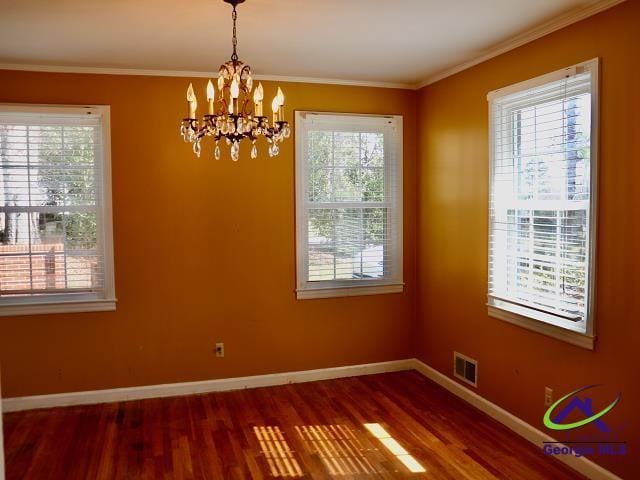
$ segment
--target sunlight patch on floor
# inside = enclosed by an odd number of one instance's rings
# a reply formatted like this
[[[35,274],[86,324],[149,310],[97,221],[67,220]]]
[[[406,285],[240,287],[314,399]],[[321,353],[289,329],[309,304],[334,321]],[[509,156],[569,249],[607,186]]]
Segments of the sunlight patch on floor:
[[[292,450],[285,439],[279,427],[274,427],[269,426],[265,427],[254,427],[253,429],[261,448],[262,452],[265,456],[270,469],[271,475],[275,477],[302,477],[303,473],[296,459]]]
[[[419,473],[426,472],[426,469],[411,455],[378,423],[363,424],[371,434],[384,445],[386,449],[394,455],[399,461],[403,463],[408,470],[413,473]]]
[[[352,475],[373,474],[379,473],[365,456],[363,447],[352,431],[343,425],[317,425],[309,426],[294,427],[300,437],[306,444],[309,451],[318,454],[324,465],[332,476]]]

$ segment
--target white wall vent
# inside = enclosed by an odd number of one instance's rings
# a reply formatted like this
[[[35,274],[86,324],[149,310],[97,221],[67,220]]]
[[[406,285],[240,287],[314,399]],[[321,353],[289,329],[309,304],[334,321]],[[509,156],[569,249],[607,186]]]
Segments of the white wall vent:
[[[477,388],[477,378],[478,368],[477,361],[457,352],[454,351],[454,360],[453,371],[455,377]]]

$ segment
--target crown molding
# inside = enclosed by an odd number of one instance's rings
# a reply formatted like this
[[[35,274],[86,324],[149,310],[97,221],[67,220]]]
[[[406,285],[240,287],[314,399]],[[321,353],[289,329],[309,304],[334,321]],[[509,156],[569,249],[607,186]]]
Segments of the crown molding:
[[[574,10],[487,49],[479,56],[429,76],[423,81],[416,83],[403,83],[327,78],[296,76],[264,75],[254,75],[254,79],[259,80],[278,82],[321,84],[383,88],[417,90],[460,72],[554,32],[604,11],[622,3],[627,0],[597,0],[588,6]],[[76,66],[66,65],[48,65],[9,63],[0,63],[0,70],[30,71],[37,72],[116,75],[210,78],[217,75],[217,72],[122,68]]]
[[[414,89],[414,85],[407,83],[381,82],[373,81],[353,80],[345,79],[325,78],[290,76],[266,75],[252,75],[254,79],[260,80],[280,82],[306,83],[351,86],[358,86],[379,88],[402,89]]]
[[[624,2],[626,0],[599,0],[583,8],[578,9],[558,17],[498,44],[482,53],[480,56],[452,67],[430,76],[425,80],[414,85],[413,89],[419,89],[429,85],[505,53],[554,32],[604,11]]]
[[[146,69],[95,67],[60,65],[44,65],[5,63],[0,63],[0,70],[82,74],[119,75],[176,77],[209,78],[217,76],[217,72]],[[413,85],[405,83],[382,82],[344,79],[292,76],[268,75],[251,75],[256,80],[279,82],[304,83],[384,88],[399,89],[414,89]]]

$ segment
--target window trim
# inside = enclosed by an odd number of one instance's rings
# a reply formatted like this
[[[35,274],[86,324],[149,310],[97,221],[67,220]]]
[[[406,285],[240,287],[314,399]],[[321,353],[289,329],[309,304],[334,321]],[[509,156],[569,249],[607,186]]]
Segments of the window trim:
[[[99,114],[101,118],[102,150],[101,160],[102,164],[102,206],[97,210],[100,218],[98,236],[103,248],[104,260],[104,286],[102,292],[56,294],[28,297],[0,298],[0,317],[11,316],[84,312],[115,311],[117,301],[115,293],[113,239],[112,192],[110,116],[110,105],[92,105],[88,106],[76,105],[22,104],[0,103],[0,111],[18,113],[51,114]]]
[[[295,111],[295,179],[296,193],[295,198],[296,220],[296,296],[297,300],[397,293],[404,291],[403,270],[403,117],[399,115],[384,115],[306,111]],[[394,168],[397,181],[393,202],[396,215],[395,250],[394,254],[395,270],[393,277],[367,280],[354,279],[315,281],[311,282],[307,281],[307,232],[308,215],[305,206],[306,183],[305,183],[307,168],[305,158],[306,124],[308,115],[318,115],[338,122],[346,118],[351,123],[358,123],[365,127],[373,121],[377,126],[381,119],[392,119],[396,130],[394,150],[397,158],[394,165],[386,165],[386,168]]]
[[[599,88],[600,66],[599,57],[493,91],[487,95],[488,104],[489,136],[489,203],[491,200],[493,180],[495,135],[492,110],[492,100],[507,95],[556,81],[582,70],[589,70],[591,74],[591,152],[590,161],[591,167],[589,208],[590,212],[588,266],[587,272],[589,283],[587,292],[588,298],[584,332],[570,329],[565,325],[555,324],[542,314],[537,314],[530,311],[525,314],[519,308],[493,304],[488,294],[487,308],[489,316],[586,349],[594,350],[596,339],[596,293],[597,271],[596,265],[598,210],[599,130]],[[488,241],[488,263],[491,255],[491,243]],[[491,229],[490,210],[488,213],[489,236]]]

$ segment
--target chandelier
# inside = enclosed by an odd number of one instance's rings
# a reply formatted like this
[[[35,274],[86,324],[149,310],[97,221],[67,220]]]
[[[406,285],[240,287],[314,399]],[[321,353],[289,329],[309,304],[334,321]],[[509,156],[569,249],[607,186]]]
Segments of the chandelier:
[[[236,162],[239,158],[240,142],[246,138],[252,143],[251,158],[256,158],[258,154],[256,142],[259,136],[264,136],[269,144],[268,152],[270,157],[278,155],[280,150],[279,143],[290,136],[291,130],[289,123],[284,119],[284,95],[279,86],[271,104],[272,112],[272,122],[264,115],[263,106],[264,90],[261,83],[254,89],[252,98],[250,97],[253,87],[250,67],[239,60],[237,53],[236,6],[246,0],[222,0],[233,6],[232,16],[233,24],[233,52],[230,60],[220,66],[217,83],[218,91],[216,100],[216,90],[211,80],[207,83],[206,96],[208,104],[208,113],[198,120],[196,115],[197,99],[192,84],[187,88],[188,117],[182,120],[180,130],[183,140],[192,144],[195,155],[200,158],[201,150],[201,140],[205,137],[211,137],[215,140],[214,157],[219,160],[221,155],[219,143],[222,138],[230,148],[230,157]]]

